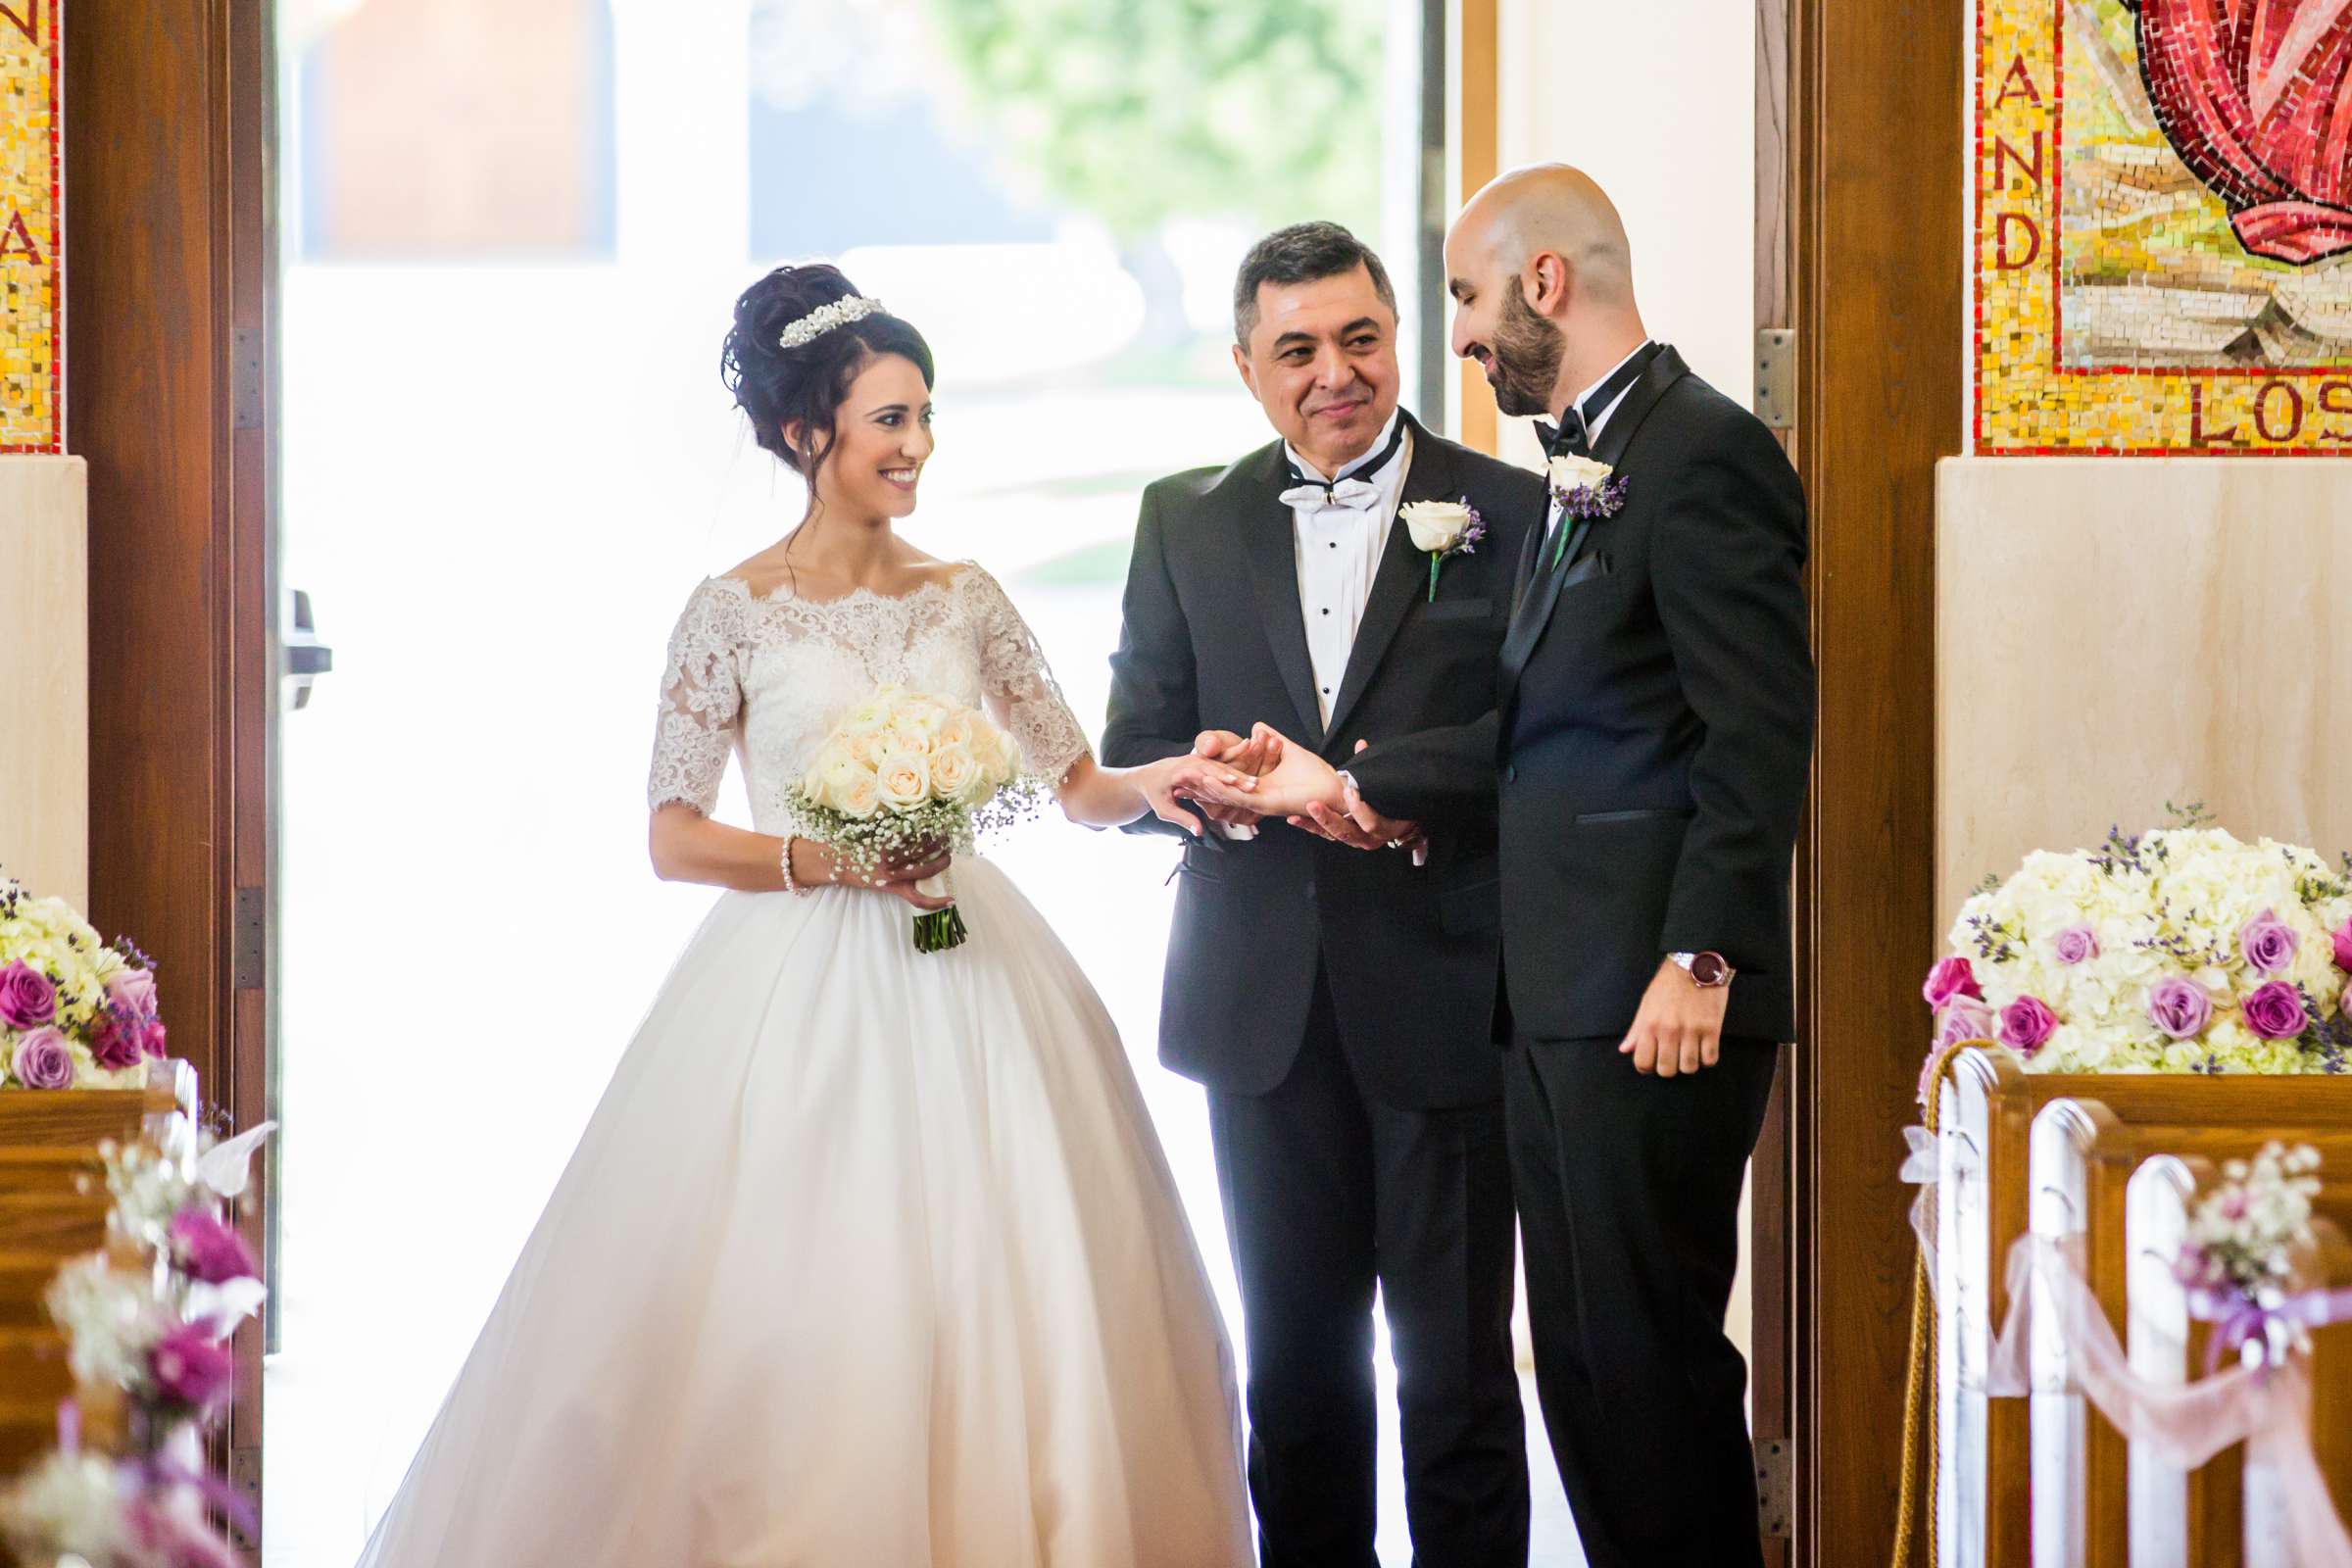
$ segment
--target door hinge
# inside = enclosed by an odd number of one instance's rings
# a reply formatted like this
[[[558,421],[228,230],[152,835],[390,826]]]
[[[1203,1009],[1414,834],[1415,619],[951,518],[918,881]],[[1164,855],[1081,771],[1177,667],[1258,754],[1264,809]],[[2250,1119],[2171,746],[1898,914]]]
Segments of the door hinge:
[[[1755,1445],[1756,1473],[1760,1530],[1768,1537],[1787,1539],[1791,1538],[1792,1496],[1792,1455],[1789,1441],[1783,1439],[1757,1441]]]
[[[243,1499],[250,1514],[259,1518],[262,1488],[262,1451],[257,1446],[231,1448],[229,1459],[229,1483],[234,1492]],[[257,1550],[262,1544],[235,1521],[228,1521],[237,1545],[247,1551]]]
[[[264,889],[257,887],[239,887],[235,894],[232,968],[233,988],[237,990],[258,990],[265,984],[267,941]]]
[[[1762,328],[1757,331],[1753,413],[1769,427],[1777,430],[1793,428],[1795,419],[1796,371],[1795,331],[1786,328]]]
[[[232,332],[232,426],[238,430],[260,428],[264,421],[264,371],[263,335],[258,329],[240,328]]]

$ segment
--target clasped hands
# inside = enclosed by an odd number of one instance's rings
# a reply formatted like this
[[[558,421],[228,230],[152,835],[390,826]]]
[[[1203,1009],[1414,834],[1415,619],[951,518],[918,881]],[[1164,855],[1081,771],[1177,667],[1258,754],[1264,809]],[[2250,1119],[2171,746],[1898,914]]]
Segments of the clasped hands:
[[[1325,760],[1261,722],[1246,738],[1224,729],[1200,732],[1189,757],[1171,760],[1169,794],[1192,805],[1202,816],[1229,827],[1250,826],[1273,817],[1331,841],[1363,850],[1406,847],[1421,858],[1426,837],[1418,824],[1382,815],[1367,805]]]

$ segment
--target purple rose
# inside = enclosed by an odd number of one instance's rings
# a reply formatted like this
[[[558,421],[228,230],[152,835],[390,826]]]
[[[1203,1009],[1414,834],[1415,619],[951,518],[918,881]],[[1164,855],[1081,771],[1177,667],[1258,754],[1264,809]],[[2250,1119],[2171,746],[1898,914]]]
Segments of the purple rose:
[[[135,967],[117,971],[105,981],[110,1000],[142,1020],[156,1016],[160,1010],[156,986],[152,972],[148,969]]]
[[[140,1048],[144,1055],[151,1059],[162,1059],[168,1054],[166,1026],[159,1020],[151,1019],[142,1026],[139,1035]]]
[[[52,1021],[56,1013],[56,988],[46,974],[21,960],[0,969],[0,1027],[21,1031],[35,1029]]]
[[[2022,1053],[2030,1054],[2043,1044],[2057,1025],[2058,1020],[2054,1012],[2040,999],[2025,994],[2009,1004],[2000,1013],[2001,1041]]]
[[[2344,924],[2331,933],[2334,960],[2339,969],[2352,971],[2352,918],[2348,918]]]
[[[1997,1024],[1991,1009],[1982,1001],[1966,997],[1952,999],[1938,1015],[1935,1044],[1938,1050],[1956,1043],[1970,1041],[1989,1041],[1996,1038]]]
[[[15,1048],[11,1064],[11,1072],[24,1088],[37,1090],[63,1090],[73,1087],[76,1067],[66,1037],[53,1027],[43,1027],[21,1036]]]
[[[1946,957],[1936,961],[1931,968],[1923,989],[1925,999],[1932,1009],[1941,1009],[1954,996],[1982,1000],[1984,994],[1974,976],[1971,961],[1965,957]]]
[[[2278,919],[2274,909],[2265,909],[2241,928],[2238,938],[2240,952],[2250,966],[2263,974],[2278,974],[2292,964],[2300,941],[2292,929]]]
[[[2272,981],[2255,990],[2241,1004],[2241,1015],[2247,1027],[2256,1034],[2271,1040],[2292,1039],[2302,1034],[2311,1022],[2302,999],[2295,986],[2283,981]]]
[[[90,1042],[92,1055],[97,1064],[109,1070],[121,1070],[137,1065],[142,1058],[141,1040],[142,1025],[117,1004],[110,1004],[100,1012],[92,1024]]]
[[[158,1342],[149,1349],[148,1370],[158,1392],[166,1401],[197,1411],[208,1410],[226,1395],[233,1372],[233,1356],[200,1328],[183,1325]]]
[[[2095,932],[2088,924],[2079,924],[2060,931],[2054,939],[2055,954],[2060,963],[2073,966],[2099,956],[2100,949]]]
[[[2173,976],[2159,981],[2150,991],[2147,1004],[2148,1015],[2161,1031],[2173,1040],[2189,1040],[2201,1034],[2211,1019],[2212,1000],[2201,986],[2184,977]]]
[[[239,1233],[221,1218],[191,1209],[175,1215],[170,1228],[170,1247],[174,1263],[191,1277],[206,1284],[219,1285],[235,1280],[259,1277],[257,1264]]]

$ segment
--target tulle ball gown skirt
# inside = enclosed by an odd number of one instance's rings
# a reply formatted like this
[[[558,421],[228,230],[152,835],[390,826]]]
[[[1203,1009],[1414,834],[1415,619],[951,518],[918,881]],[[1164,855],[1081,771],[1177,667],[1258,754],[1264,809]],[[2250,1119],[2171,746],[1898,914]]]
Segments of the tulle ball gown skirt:
[[[855,891],[723,896],[676,964],[619,1068],[362,1563],[364,1568],[1236,1568],[1250,1558],[1231,1352],[1167,1168],[1107,1013],[1053,932],[1000,871],[978,860],[954,873],[971,940],[948,954],[915,953],[904,903]]]

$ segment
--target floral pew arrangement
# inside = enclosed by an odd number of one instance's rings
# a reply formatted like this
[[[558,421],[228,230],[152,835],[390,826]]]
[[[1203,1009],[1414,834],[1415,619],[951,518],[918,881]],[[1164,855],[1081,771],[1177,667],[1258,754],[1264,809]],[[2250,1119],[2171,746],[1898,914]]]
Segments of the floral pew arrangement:
[[[108,946],[70,905],[57,898],[33,898],[19,882],[0,874],[0,1090],[138,1089],[146,1083],[145,1063],[167,1055],[166,1030],[160,1018],[152,962],[125,939]]]
[[[246,1192],[250,1159],[274,1123],[234,1138],[171,1154],[148,1144],[104,1147],[110,1246],[65,1265],[48,1292],[49,1312],[67,1337],[77,1395],[61,1408],[59,1448],[0,1492],[0,1540],[26,1568],[237,1568],[240,1558],[210,1521],[214,1510],[250,1529],[242,1498],[202,1467],[203,1432],[225,1405],[235,1365],[226,1339],[267,1295],[228,1210]]]

